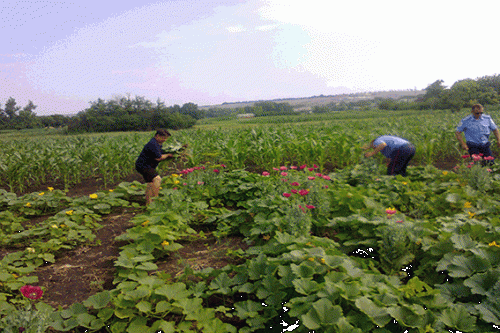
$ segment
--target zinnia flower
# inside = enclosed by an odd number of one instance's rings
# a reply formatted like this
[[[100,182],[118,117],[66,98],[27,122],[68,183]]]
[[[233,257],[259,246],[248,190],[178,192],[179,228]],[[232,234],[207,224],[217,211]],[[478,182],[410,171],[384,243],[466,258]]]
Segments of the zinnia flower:
[[[473,154],[472,157],[474,161],[478,161],[481,160],[481,156],[476,154]]]
[[[331,180],[331,177],[327,175],[323,175],[322,178],[326,180]]]
[[[94,193],[95,194],[91,194],[88,196],[92,199],[97,199],[98,197],[98,195]]]
[[[301,170],[307,167],[306,165],[302,165],[298,168]]]
[[[283,171],[287,170],[287,167],[286,166],[282,166],[281,165],[280,170]]]
[[[310,209],[314,209],[317,208],[313,205],[306,205],[306,208]]]
[[[291,189],[291,191],[293,194],[297,194],[298,192],[299,191],[295,189]]]
[[[289,184],[292,186],[299,186],[301,185],[297,182],[293,182]]]
[[[310,191],[306,189],[302,189],[298,191],[298,195],[299,194],[302,196],[304,196],[308,194],[309,192]]]
[[[483,160],[494,160],[494,157],[492,156],[488,156],[483,158],[485,159]]]
[[[263,173],[262,171],[262,176],[268,176],[271,174],[269,172],[265,171]]]
[[[23,295],[24,296],[30,299],[36,300],[41,298],[43,294],[43,292],[41,288],[37,286],[26,285],[22,287],[21,286],[20,290]]]
[[[390,215],[395,214],[397,212],[395,208],[390,208],[390,207],[386,209],[386,213]]]
[[[285,177],[289,175],[288,174],[287,172],[281,172],[281,175]]]
[[[290,198],[291,194],[286,192],[282,194],[284,195],[283,196],[288,198],[289,196]]]
[[[309,176],[308,178],[309,180],[313,180],[316,178],[313,176]]]
[[[462,158],[465,159],[470,158],[470,155],[462,155]]]
[[[216,173],[219,173],[219,170],[217,169],[212,170]]]

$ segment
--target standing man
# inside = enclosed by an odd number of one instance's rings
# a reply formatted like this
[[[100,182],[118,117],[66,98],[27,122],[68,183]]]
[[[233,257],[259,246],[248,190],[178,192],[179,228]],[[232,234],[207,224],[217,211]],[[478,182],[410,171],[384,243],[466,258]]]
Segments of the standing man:
[[[409,161],[414,157],[416,150],[413,144],[406,140],[396,136],[384,135],[378,137],[369,144],[363,147],[364,150],[373,149],[373,151],[365,153],[364,157],[370,157],[380,152],[389,160],[387,167],[387,175],[399,175],[406,176],[406,171]]]
[[[480,104],[476,104],[472,106],[472,114],[462,119],[456,129],[455,135],[461,146],[465,150],[471,155],[474,154],[482,154],[483,158],[486,157],[493,156],[490,147],[489,136],[491,131],[493,132],[496,138],[498,147],[500,147],[500,133],[496,125],[492,119],[491,116],[483,114],[483,106]],[[465,143],[460,132],[464,132],[466,142]]]
[[[154,197],[158,196],[161,183],[161,178],[156,171],[156,167],[158,166],[159,162],[174,156],[171,154],[162,154],[161,146],[171,135],[166,129],[159,129],[154,136],[144,147],[136,161],[136,169],[143,177],[147,184],[145,196],[146,196],[146,205],[149,205]]]

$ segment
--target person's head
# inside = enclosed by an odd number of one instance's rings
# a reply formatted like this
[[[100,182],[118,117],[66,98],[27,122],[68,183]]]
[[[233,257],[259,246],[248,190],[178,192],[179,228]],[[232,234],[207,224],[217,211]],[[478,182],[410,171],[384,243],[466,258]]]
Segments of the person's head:
[[[155,139],[161,144],[167,140],[171,135],[167,130],[163,129],[158,129],[155,134]]]
[[[484,110],[482,105],[480,104],[474,104],[472,107],[472,113],[475,119],[477,119],[482,115]]]

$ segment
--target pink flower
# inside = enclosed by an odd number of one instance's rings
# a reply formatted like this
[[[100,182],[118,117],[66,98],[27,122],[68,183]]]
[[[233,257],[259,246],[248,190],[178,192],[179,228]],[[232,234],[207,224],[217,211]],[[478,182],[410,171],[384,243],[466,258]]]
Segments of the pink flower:
[[[403,220],[399,220],[397,221],[395,222],[397,223],[403,223]]]
[[[296,170],[297,168],[297,166],[290,166],[290,169],[292,169]]]
[[[308,194],[310,192],[306,189],[302,189],[298,191],[298,195],[299,194],[302,196],[304,196]]]
[[[462,158],[465,159],[470,158],[470,155],[462,155]]]
[[[472,168],[473,165],[469,164],[468,166],[467,164],[467,168]]]
[[[269,172],[265,171],[263,173],[262,171],[262,176],[268,176],[271,174]]]
[[[280,169],[280,171],[284,171],[288,169],[287,168],[286,166],[281,166]]]
[[[492,169],[488,169],[490,168],[486,169],[488,173],[489,172],[492,172]]]
[[[173,190],[177,190],[178,188],[177,187],[173,187]]]
[[[328,189],[328,185],[324,185],[323,188]]]
[[[299,207],[303,212],[304,214],[305,212],[305,210],[300,204]]]
[[[216,173],[217,173],[221,172],[217,169],[212,170]]]
[[[297,192],[299,191],[295,189],[291,189],[291,192],[295,194],[299,193]]]
[[[223,168],[226,168],[226,165],[225,164],[221,164],[222,169]]]
[[[308,166],[304,165],[302,165],[298,168],[300,168],[300,170],[304,169]]]
[[[187,183],[183,183],[184,186],[187,186]]]
[[[186,170],[190,173],[194,171],[194,168],[189,168]]]
[[[290,198],[291,194],[286,192],[282,194],[284,195],[283,196],[288,198],[289,196]]]
[[[323,175],[320,173],[319,173],[314,174],[318,177],[322,177]]]
[[[289,175],[288,174],[287,172],[281,172],[281,175],[285,177]]]
[[[481,160],[481,155],[473,154],[472,157],[474,161],[478,161]]]
[[[282,178],[281,181],[284,182],[288,182],[288,179]]]
[[[26,285],[22,287],[21,286],[20,290],[23,295],[24,296],[30,299],[35,300],[42,298],[43,292],[41,288],[37,286]]]
[[[386,213],[390,215],[395,214],[397,212],[395,208],[388,208],[387,210],[386,208]]]
[[[293,182],[289,185],[294,186],[299,186],[301,185],[297,182]]]
[[[331,177],[327,175],[323,175],[322,178],[326,180],[331,180]]]
[[[314,170],[315,169],[319,168],[319,166],[315,164],[313,166]]]
[[[313,180],[316,178],[313,176],[309,176],[308,178],[309,180]]]
[[[314,171],[314,168],[308,168],[308,171]]]
[[[485,159],[483,160],[494,160],[494,157],[492,156],[488,156],[483,158]]]
[[[312,205],[306,205],[306,208],[311,209],[315,209],[316,207]]]
[[[197,183],[198,185],[202,185],[205,183],[202,181],[198,181]]]
[[[274,172],[275,171],[279,171],[279,168],[273,167]]]

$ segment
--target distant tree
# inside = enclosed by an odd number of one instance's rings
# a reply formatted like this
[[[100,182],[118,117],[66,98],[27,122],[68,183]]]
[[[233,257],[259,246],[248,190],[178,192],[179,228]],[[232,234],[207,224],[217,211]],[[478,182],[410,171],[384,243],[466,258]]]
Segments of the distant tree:
[[[423,101],[426,101],[430,99],[436,98],[438,99],[442,97],[442,95],[446,88],[443,84],[444,80],[436,80],[435,82],[431,84],[426,88],[424,89],[425,93],[423,97]]]
[[[40,121],[36,116],[36,114],[32,111],[37,107],[30,99],[28,103],[23,109],[19,110],[19,113],[15,120],[15,125],[14,125],[17,129],[28,128],[35,128],[40,126]]]
[[[9,121],[13,121],[17,116],[18,111],[22,108],[18,106],[14,98],[10,97],[6,102],[4,111],[7,116],[9,119]]]
[[[498,94],[496,95],[500,95],[500,74],[496,74],[492,76],[484,76],[476,80],[482,89],[489,87],[490,87]]]

